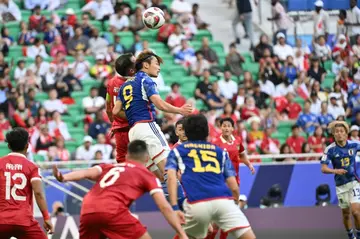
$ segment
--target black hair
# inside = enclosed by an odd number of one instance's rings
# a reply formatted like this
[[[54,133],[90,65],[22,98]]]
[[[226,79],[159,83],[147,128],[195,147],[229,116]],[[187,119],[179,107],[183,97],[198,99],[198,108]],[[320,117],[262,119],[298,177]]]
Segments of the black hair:
[[[171,89],[172,89],[177,86],[178,87],[180,87],[180,84],[176,82],[175,82],[171,84]]]
[[[199,115],[192,115],[186,118],[185,122],[184,123],[185,134],[188,138],[189,141],[193,141],[200,140],[205,141],[207,138],[209,134],[209,129],[207,120],[205,116],[201,114],[197,114]]]
[[[14,152],[18,152],[25,151],[28,144],[29,138],[29,133],[25,129],[20,127],[17,127],[15,128],[6,134],[6,141],[10,150]]]
[[[35,38],[34,41],[34,43],[32,44],[36,45],[36,44],[41,42],[40,38]]]
[[[151,51],[150,50],[146,50],[142,52],[141,52],[137,58],[135,64],[135,66],[136,72],[140,71],[143,67],[143,63],[146,62],[149,64],[151,63],[151,61],[153,58],[154,57],[158,60],[159,64],[161,64],[163,63],[163,59]]]
[[[223,118],[220,120],[220,124],[222,127],[223,123],[228,122],[230,122],[233,128],[235,125],[235,124],[233,120],[229,117],[225,118]]]
[[[118,74],[122,76],[127,76],[129,72],[130,69],[134,69],[135,68],[135,64],[132,60],[133,55],[130,53],[126,53],[128,54],[123,54],[116,59],[115,64],[115,69]]]
[[[128,146],[128,154],[131,160],[132,159],[144,160],[144,155],[148,153],[147,148],[147,146],[145,142],[141,140],[133,140],[135,141],[131,141]]]
[[[301,128],[300,127],[300,126],[295,124],[295,126],[294,124],[291,128],[292,130],[297,129]]]
[[[183,125],[184,127],[185,118],[182,118],[178,120],[175,124],[175,128],[179,125]]]
[[[94,86],[90,88],[90,91],[97,90],[99,90],[97,89],[99,88]]]

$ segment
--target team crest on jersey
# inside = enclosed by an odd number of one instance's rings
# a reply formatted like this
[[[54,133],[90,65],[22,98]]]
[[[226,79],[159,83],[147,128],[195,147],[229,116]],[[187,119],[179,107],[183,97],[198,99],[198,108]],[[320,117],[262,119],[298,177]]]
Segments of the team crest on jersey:
[[[116,86],[113,90],[114,93],[118,93],[119,92],[119,88],[117,87]]]
[[[350,156],[354,155],[354,150],[353,149],[349,149],[348,153],[349,153]]]

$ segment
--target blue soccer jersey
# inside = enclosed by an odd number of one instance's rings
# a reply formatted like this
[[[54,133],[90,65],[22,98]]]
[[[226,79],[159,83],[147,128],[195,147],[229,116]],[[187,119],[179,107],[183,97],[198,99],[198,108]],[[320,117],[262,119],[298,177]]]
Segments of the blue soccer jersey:
[[[191,203],[219,198],[232,198],[232,194],[225,181],[229,177],[235,177],[235,171],[230,160],[227,152],[220,148],[212,144],[205,141],[199,141],[193,142],[189,141],[173,149],[170,153],[167,160],[166,170],[173,169],[177,171],[180,170],[181,174],[181,183],[183,186],[188,202]]]
[[[144,72],[140,71],[135,75],[134,79],[130,79],[123,84],[119,91],[118,98],[122,103],[125,111],[126,116],[128,120],[130,127],[139,122],[151,122],[155,121],[156,117],[156,113],[154,104],[150,100],[151,95],[157,95],[159,94],[156,87],[156,83]]]
[[[323,155],[321,160],[321,164],[327,164],[327,165],[331,162],[334,169],[343,169],[347,170],[347,173],[343,175],[335,175],[335,180],[336,186],[340,186],[348,183],[352,181],[357,180],[356,169],[356,156],[358,151],[360,151],[360,141],[350,141],[349,139],[344,147],[339,146],[335,143],[333,143],[326,148]]]

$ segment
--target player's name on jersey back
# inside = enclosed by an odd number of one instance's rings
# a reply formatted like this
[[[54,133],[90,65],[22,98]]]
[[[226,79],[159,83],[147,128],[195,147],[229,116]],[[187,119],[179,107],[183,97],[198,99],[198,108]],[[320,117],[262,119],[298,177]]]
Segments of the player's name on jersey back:
[[[188,143],[183,146],[186,148],[192,148],[207,149],[215,150],[217,148],[215,148],[216,146],[215,145],[207,144],[202,144],[192,143]]]

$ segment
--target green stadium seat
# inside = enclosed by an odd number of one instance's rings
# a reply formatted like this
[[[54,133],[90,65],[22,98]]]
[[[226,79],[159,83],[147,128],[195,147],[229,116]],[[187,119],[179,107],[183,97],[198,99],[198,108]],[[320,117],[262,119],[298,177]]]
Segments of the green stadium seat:
[[[48,94],[44,92],[37,92],[35,96],[35,98],[36,100],[41,102],[48,99]]]
[[[332,62],[333,61],[329,60],[324,62],[324,66],[325,70],[330,71],[331,71],[332,66]]]
[[[328,88],[331,89],[333,88],[333,85],[336,79],[335,76],[331,75],[327,75],[324,80],[321,84],[321,87],[324,89]]]
[[[69,105],[68,108],[68,113],[72,116],[77,116],[82,112],[82,108],[78,105],[74,104],[76,105]]]
[[[102,26],[102,22],[95,20],[91,20],[90,23],[92,26],[96,28],[100,31],[102,31],[103,27]]]
[[[8,154],[9,152],[10,154],[10,151],[6,143],[0,143],[0,156],[4,156]]]
[[[75,91],[71,93],[71,97],[75,99],[77,102],[77,100],[81,100],[81,102],[83,98],[89,95],[89,92],[77,91]]]
[[[206,30],[198,30],[198,31],[195,36],[194,40],[200,41],[204,38],[202,37],[207,37],[211,42],[213,39],[213,37],[210,31]]]
[[[181,78],[187,75],[187,73],[185,69],[181,66],[174,65],[174,66],[167,67],[166,68],[164,64],[163,71],[166,72],[169,76],[171,73],[171,77],[167,78],[168,82],[181,82]]]
[[[73,141],[66,141],[65,144],[66,148],[70,151],[68,152],[75,152],[77,148],[81,143]]]
[[[89,79],[81,81],[83,85],[83,92],[89,92],[92,87],[100,87],[101,83],[101,82],[98,81],[93,79]]]
[[[201,41],[192,41],[188,44],[191,46],[196,50],[199,50],[200,49],[202,45]]]
[[[41,162],[45,162],[45,156],[44,155],[34,154],[34,161],[37,163]]]
[[[295,97],[294,102],[295,102],[299,104],[301,104],[299,105],[303,108],[305,101],[303,98],[299,97]]]
[[[89,65],[94,65],[96,61],[94,56],[85,56],[85,58],[84,56],[85,60],[86,60],[91,64]]]
[[[254,62],[253,59],[253,54],[250,52],[245,52],[240,54],[245,58],[245,62],[249,63],[253,63]]]
[[[220,54],[225,52],[224,49],[223,44],[220,42],[210,42],[210,45],[209,43],[210,48],[214,50],[217,54]]]
[[[72,63],[76,60],[75,59],[73,56],[65,56],[66,61],[70,62],[68,63]]]
[[[15,45],[10,47],[8,56],[11,57],[15,58],[18,57],[23,57],[23,53],[22,50],[23,46]]]
[[[161,98],[165,100],[166,96],[168,95],[169,91],[165,90],[160,90],[159,93]]]
[[[157,41],[158,30],[147,30],[149,31],[145,31],[139,32],[139,34],[142,40],[146,40],[150,42],[150,43],[156,41]],[[162,45],[164,45],[163,42]]]
[[[261,162],[264,163],[269,163],[273,162],[273,159],[271,158],[265,158],[261,159]]]
[[[244,71],[248,71],[252,73],[252,74],[256,74],[257,75],[259,71],[259,64],[257,63],[247,63],[249,62],[245,63],[241,66],[243,67]]]
[[[21,10],[22,21],[24,21],[28,22],[29,18],[31,15],[31,11],[27,10]]]
[[[81,4],[79,0],[68,0],[67,5],[66,3],[65,8],[74,8],[72,9],[76,10],[81,8]]]

